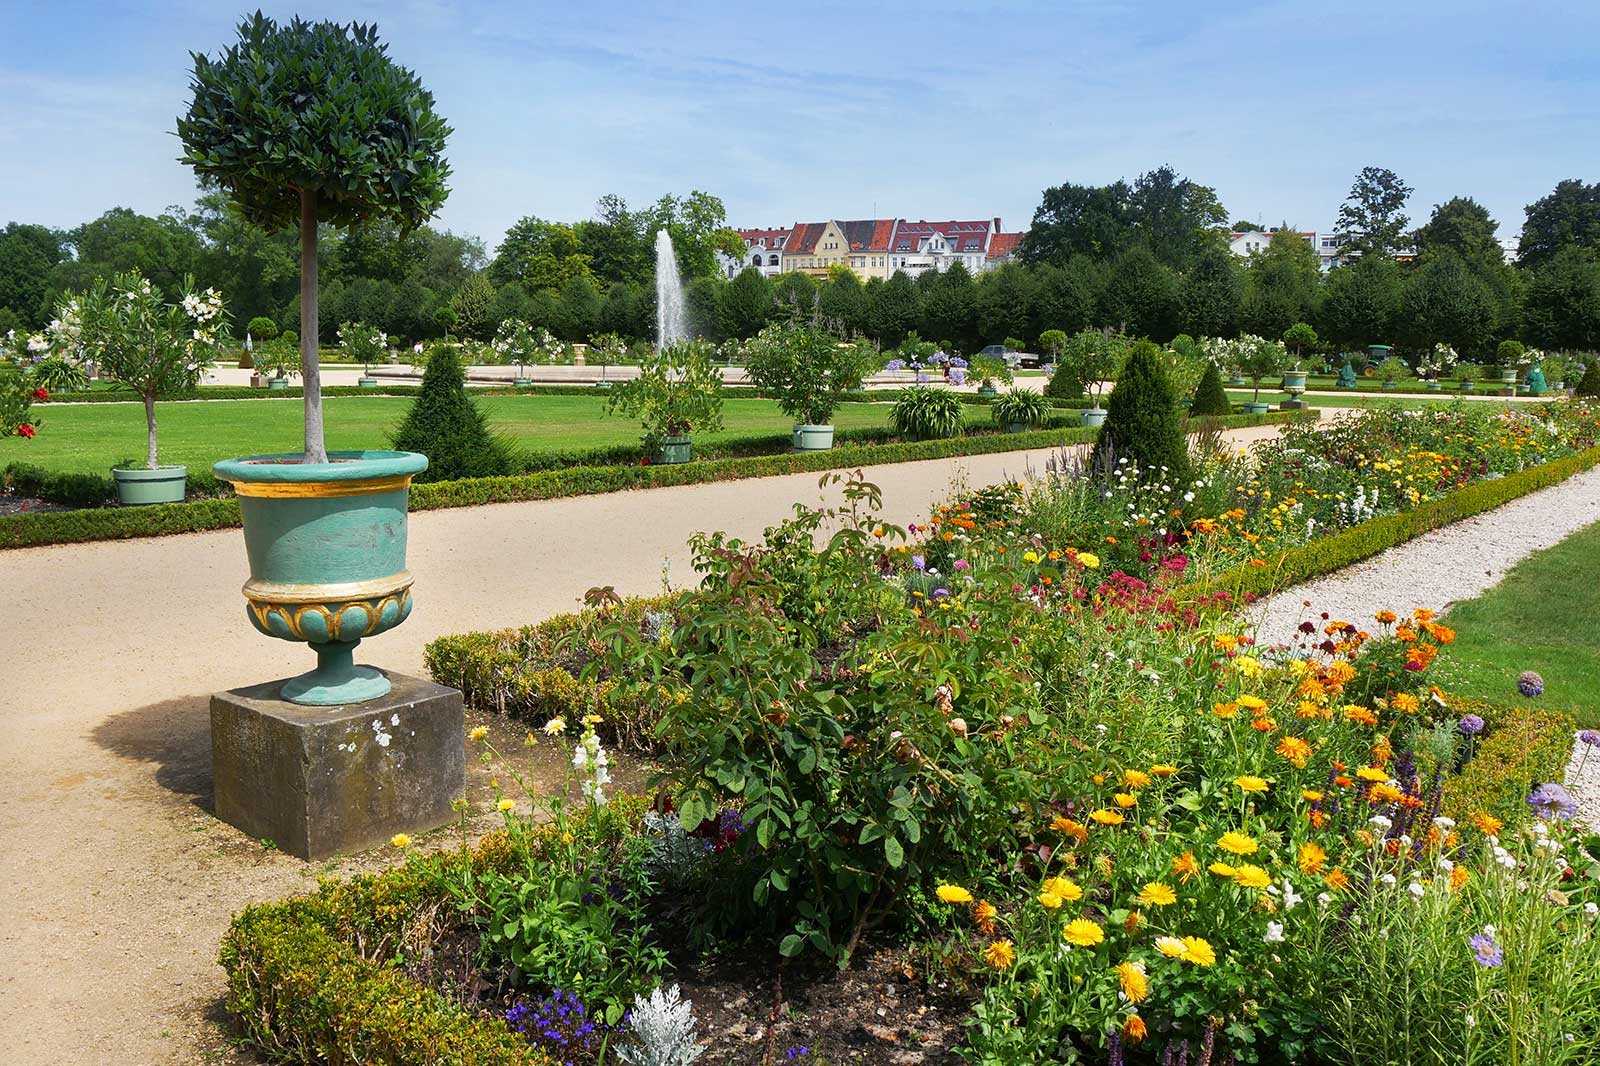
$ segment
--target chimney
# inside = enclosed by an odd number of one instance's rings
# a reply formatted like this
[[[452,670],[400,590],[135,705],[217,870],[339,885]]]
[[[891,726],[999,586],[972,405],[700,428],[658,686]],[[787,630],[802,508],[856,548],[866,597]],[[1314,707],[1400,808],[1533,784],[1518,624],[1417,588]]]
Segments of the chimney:
[[[997,216],[993,218],[993,233],[999,233],[1002,229],[1000,217]]]

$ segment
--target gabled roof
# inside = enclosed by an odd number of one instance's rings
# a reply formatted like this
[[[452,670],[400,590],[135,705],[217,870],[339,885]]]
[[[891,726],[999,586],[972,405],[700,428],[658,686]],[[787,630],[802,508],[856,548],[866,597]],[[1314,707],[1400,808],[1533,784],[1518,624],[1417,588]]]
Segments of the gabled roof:
[[[890,219],[842,221],[836,223],[845,238],[848,250],[852,252],[885,252],[889,250],[891,236],[895,227],[895,220]]]
[[[987,254],[989,259],[996,259],[1005,257],[1014,253],[1024,235],[1022,232],[1002,233],[997,232],[992,236]]]
[[[749,229],[740,229],[736,231],[741,238],[747,242],[758,240],[766,240],[769,246],[773,246],[773,242],[780,241],[790,233],[790,229],[782,229],[753,228]]]
[[[785,241],[784,250],[787,255],[808,255],[814,252],[829,223],[825,222],[797,223],[790,229],[789,238]]]
[[[894,250],[900,252],[917,251],[922,240],[936,233],[944,235],[954,251],[966,253],[984,251],[993,225],[993,220],[956,220],[933,222],[900,220],[894,236]]]

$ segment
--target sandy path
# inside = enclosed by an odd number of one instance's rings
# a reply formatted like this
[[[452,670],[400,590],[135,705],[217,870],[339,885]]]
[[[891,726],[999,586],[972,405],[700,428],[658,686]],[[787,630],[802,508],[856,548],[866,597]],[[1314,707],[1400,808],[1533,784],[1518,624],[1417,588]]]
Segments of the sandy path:
[[[301,671],[311,663],[305,648],[257,636],[245,621],[239,587],[246,575],[240,532],[230,532],[0,552],[0,589],[5,589],[0,754],[0,1059],[9,1064],[199,1062],[226,1059],[213,1016],[223,987],[215,949],[231,914],[244,905],[308,889],[318,875],[347,871],[374,856],[312,866],[264,849],[210,816],[209,693]],[[592,585],[611,585],[624,595],[658,590],[664,560],[675,583],[691,577],[685,542],[693,531],[721,528],[749,537],[790,514],[793,502],[819,500],[818,474],[422,513],[412,517],[410,566],[417,575],[417,610],[405,626],[370,643],[365,660],[420,674],[422,646],[439,634],[527,623],[574,607]],[[1042,468],[1049,451],[902,464],[867,472],[885,491],[884,517],[902,523],[923,518],[930,502],[947,496],[953,477],[984,485]],[[1275,432],[1268,428],[1230,433],[1239,445]]]

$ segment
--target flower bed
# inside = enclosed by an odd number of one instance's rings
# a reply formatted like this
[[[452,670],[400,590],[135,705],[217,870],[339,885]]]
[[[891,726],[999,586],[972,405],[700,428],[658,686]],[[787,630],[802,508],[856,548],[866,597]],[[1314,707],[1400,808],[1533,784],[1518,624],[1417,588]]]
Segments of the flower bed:
[[[846,500],[830,513],[803,511],[752,545],[711,533],[693,544],[703,583],[674,604],[597,602],[591,613],[524,636],[524,650],[594,686],[537,730],[558,739],[585,728],[568,752],[581,786],[536,801],[553,828],[539,830],[507,797],[506,865],[463,873],[463,856],[417,857],[396,878],[432,881],[435,895],[355,906],[393,921],[450,914],[466,925],[490,999],[434,988],[498,1036],[505,1012],[575,995],[614,1026],[628,994],[671,980],[707,1001],[676,945],[714,946],[753,985],[788,964],[783,993],[807,1004],[829,961],[848,968],[892,951],[923,961],[895,981],[960,989],[970,1022],[928,1046],[979,1062],[1195,1060],[1446,1063],[1566,1050],[1580,1060],[1600,1047],[1590,974],[1600,971],[1595,847],[1572,827],[1560,787],[1541,779],[1571,720],[1513,709],[1457,708],[1427,680],[1455,635],[1428,615],[1310,623],[1296,647],[1257,648],[1227,594],[1179,600],[1176,570],[1148,582],[1114,571],[1091,550],[1017,550],[1007,535],[976,522],[946,578],[904,558],[870,484],[838,477]],[[591,728],[628,703],[654,710],[654,738],[663,744],[667,788],[648,808],[609,796],[604,749]],[[841,1058],[861,1033],[803,1028],[814,1015],[778,1002],[732,1059],[802,1044]],[[265,1032],[329,1024],[294,1012],[311,990],[263,1011],[253,970],[226,957],[248,1025]],[[885,1061],[920,1030],[913,1014],[891,1018],[863,1061]],[[337,934],[369,944],[403,940],[346,928]],[[513,780],[510,763],[488,748],[498,780]],[[339,958],[314,936],[302,948]],[[490,690],[515,691],[490,669]]]

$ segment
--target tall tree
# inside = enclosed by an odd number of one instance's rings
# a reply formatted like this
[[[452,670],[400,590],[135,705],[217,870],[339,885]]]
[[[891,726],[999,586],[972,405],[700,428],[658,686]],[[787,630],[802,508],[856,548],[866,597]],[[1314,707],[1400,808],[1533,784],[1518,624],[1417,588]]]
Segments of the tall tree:
[[[758,268],[752,266],[744,268],[729,284],[721,305],[723,335],[744,339],[751,336],[765,325],[773,310],[771,284]],[[863,306],[867,303],[864,291],[862,297]]]
[[[643,215],[631,212],[625,199],[615,194],[607,194],[598,199],[593,219],[579,221],[575,226],[580,252],[588,257],[596,277],[610,281],[641,282],[650,276],[650,250],[644,229],[646,221]]]
[[[1587,184],[1577,178],[1559,181],[1553,192],[1527,206],[1519,247],[1519,264],[1528,269],[1536,269],[1550,262],[1564,247],[1573,246],[1591,250],[1600,250],[1600,182]]]
[[[543,289],[561,289],[572,277],[591,277],[590,258],[579,251],[579,241],[573,227],[527,215],[508,229],[488,270],[491,281],[500,286],[513,281],[522,282],[531,292]]]
[[[721,341],[724,337],[721,321],[721,305],[728,283],[719,277],[699,277],[690,281],[685,294],[686,314],[691,334],[714,342]]]
[[[976,289],[971,273],[959,262],[942,272],[929,272],[918,279],[918,288],[922,299],[921,334],[925,339],[941,343],[948,342],[960,350],[971,351],[976,337]]]
[[[1463,354],[1483,355],[1492,349],[1498,324],[1496,301],[1488,285],[1453,251],[1443,250],[1418,267],[1405,281],[1398,339],[1415,348],[1430,348],[1439,343],[1448,344]]]
[[[1545,263],[1532,272],[1523,303],[1524,333],[1528,339],[1540,345],[1567,350],[1593,350],[1600,347],[1600,265],[1592,251],[1576,244],[1569,244],[1560,249]]]
[[[1446,250],[1454,253],[1476,269],[1485,271],[1499,267],[1505,259],[1497,237],[1497,224],[1485,207],[1469,197],[1455,197],[1434,208],[1428,222],[1418,228],[1414,235],[1415,248],[1421,258]]]
[[[472,274],[452,298],[449,304],[456,314],[456,327],[460,335],[485,341],[492,336],[499,323],[491,321],[490,312],[496,296],[495,286],[485,272]]]
[[[1409,221],[1404,209],[1413,190],[1390,169],[1368,166],[1360,171],[1345,202],[1340,208],[1336,224],[1343,249],[1360,254],[1392,254],[1402,246]]]
[[[1319,335],[1337,345],[1356,347],[1394,341],[1393,330],[1400,312],[1403,289],[1402,267],[1390,256],[1364,257],[1334,268],[1327,276],[1316,323]]]
[[[1196,337],[1231,337],[1237,330],[1244,297],[1244,273],[1238,259],[1220,239],[1213,238],[1203,245],[1191,267],[1182,277],[1179,320],[1182,330]]]
[[[1035,211],[1030,229],[1022,240],[1019,255],[1026,262],[1064,264],[1073,254],[1083,254],[1099,258],[1110,258],[1127,242],[1132,226],[1130,202],[1131,189],[1125,182],[1119,181],[1106,186],[1089,186],[1066,183],[1043,190],[1041,205]]]
[[[1252,331],[1266,337],[1279,337],[1294,322],[1312,320],[1320,285],[1320,261],[1316,250],[1292,227],[1286,223],[1273,234],[1266,248],[1253,254],[1249,260],[1243,309],[1243,324]]]
[[[555,308],[555,332],[560,339],[571,342],[583,342],[597,332],[600,313],[603,303],[602,299],[592,280],[586,276],[573,276],[568,279],[561,290]]]
[[[1227,216],[1215,190],[1178,175],[1171,166],[1164,165],[1137,177],[1128,200],[1134,232],[1143,238],[1157,259],[1168,267],[1178,270],[1186,269],[1210,240],[1227,223]]]
[[[1102,300],[1102,318],[1106,323],[1165,344],[1175,335],[1180,294],[1178,276],[1159,261],[1144,243],[1138,242],[1119,254],[1111,266]]]
[[[1023,336],[1032,339],[1049,330],[1058,330],[1072,334],[1087,328],[1104,324],[1100,316],[1101,303],[1107,280],[1108,271],[1102,262],[1080,254],[1070,258],[1064,267],[1046,263],[1034,268],[1037,281],[1032,329]]]
[[[854,271],[843,265],[836,265],[830,269],[827,282],[822,286],[819,297],[819,308],[824,316],[840,327],[846,334],[865,331],[868,307],[865,289],[859,277]],[[754,271],[754,267],[747,267],[745,271]]]
[[[1008,337],[1025,338],[1029,336],[1037,290],[1037,280],[1033,273],[1018,263],[1004,263],[999,267],[980,276],[977,291],[977,323],[980,339],[984,344],[997,343]]]
[[[906,334],[916,328],[920,317],[920,305],[915,283],[905,272],[897,270],[881,287],[875,289],[869,311],[872,335],[884,348],[897,347],[904,339]]]
[[[10,309],[28,327],[41,327],[49,318],[49,276],[53,268],[66,258],[65,235],[44,226],[11,222],[0,233],[0,308]]]

